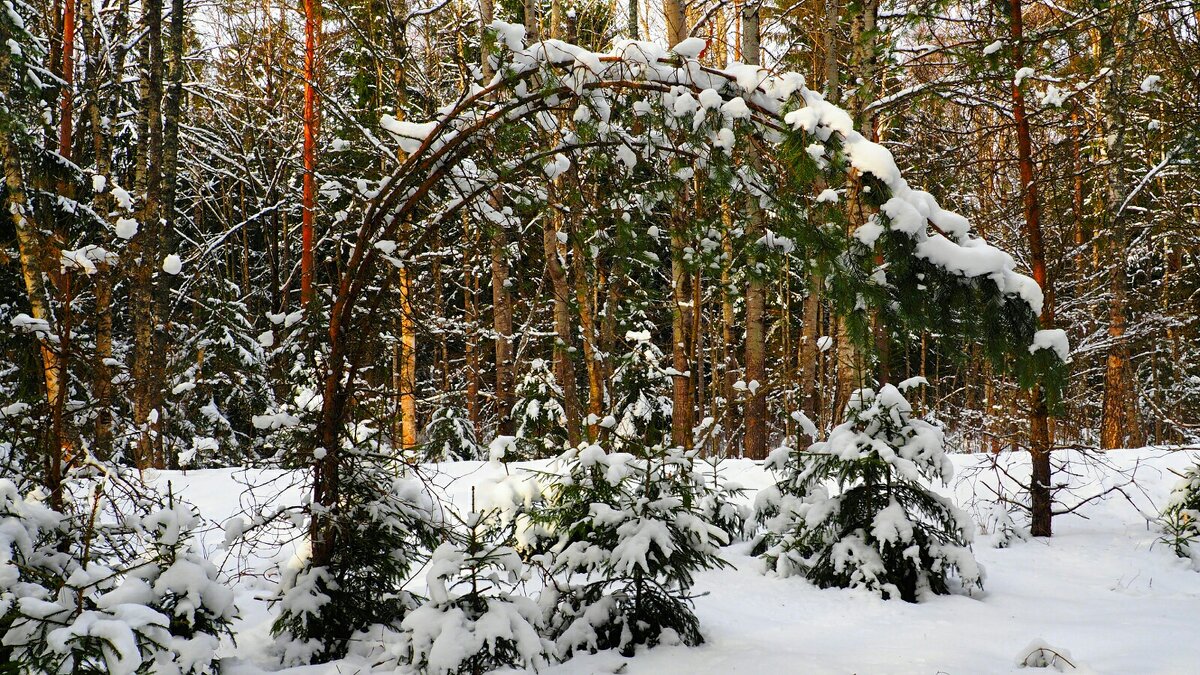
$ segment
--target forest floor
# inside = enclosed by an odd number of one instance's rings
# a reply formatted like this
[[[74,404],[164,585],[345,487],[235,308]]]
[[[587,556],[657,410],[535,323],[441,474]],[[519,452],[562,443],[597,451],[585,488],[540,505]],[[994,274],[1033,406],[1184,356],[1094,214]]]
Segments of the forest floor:
[[[1009,548],[994,549],[985,506],[972,504],[972,495],[989,493],[996,476],[984,455],[954,455],[958,475],[947,490],[984,525],[973,550],[987,572],[984,593],[937,597],[918,604],[882,600],[863,591],[819,590],[801,578],[778,578],[762,574],[762,562],[748,555],[748,543],[734,543],[723,552],[732,567],[698,575],[696,609],[707,643],[699,647],[658,647],[627,658],[612,652],[581,656],[543,671],[547,673],[754,673],[885,673],[964,674],[1052,672],[1019,668],[1018,661],[1041,643],[1069,658],[1072,673],[1200,674],[1200,574],[1162,545],[1149,518],[1155,514],[1177,479],[1170,469],[1181,470],[1200,453],[1148,448],[1105,453],[1097,464],[1071,453],[1067,458],[1073,491],[1063,497],[1068,506],[1112,488],[1121,488],[1082,505],[1075,513],[1056,517],[1053,538],[1014,542]],[[290,544],[278,549],[218,551],[222,531],[216,526],[202,542],[225,573],[251,572],[238,580],[241,616],[237,626],[237,646],[227,645],[226,673],[247,675],[279,670],[270,652],[270,611],[266,601],[274,582],[256,575],[295,554]],[[281,471],[201,470],[163,473],[156,478],[197,505],[203,515],[216,523],[241,512],[248,500],[245,484],[286,477]],[[473,487],[476,500],[503,499],[510,487],[503,464],[456,462],[429,467],[447,498],[459,508],[470,508]],[[723,473],[748,489],[747,501],[752,501],[754,491],[771,483],[771,475],[748,460],[722,462]],[[285,670],[288,674],[370,673],[369,664],[345,662]],[[1029,470],[1021,455],[1003,456],[1015,476]],[[283,503],[298,503],[299,489],[282,490]],[[520,475],[526,465],[512,464],[508,475]],[[263,494],[279,489],[277,484],[257,490]]]

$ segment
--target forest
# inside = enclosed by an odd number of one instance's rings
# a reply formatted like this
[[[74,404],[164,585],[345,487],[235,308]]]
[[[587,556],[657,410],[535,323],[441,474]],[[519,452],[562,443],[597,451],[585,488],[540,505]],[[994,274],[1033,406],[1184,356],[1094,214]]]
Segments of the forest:
[[[1187,673],[1200,658],[1187,630],[1200,610],[1200,12],[1193,0],[504,0],[0,0],[0,250],[0,673],[514,672],[1001,672],[1026,667],[1103,672]],[[998,639],[930,653],[920,635],[966,619]],[[850,647],[849,636],[891,629],[897,620],[913,623],[871,655]],[[1031,589],[1094,618],[1043,614]],[[1120,651],[1121,620],[1124,611],[1142,648]]]

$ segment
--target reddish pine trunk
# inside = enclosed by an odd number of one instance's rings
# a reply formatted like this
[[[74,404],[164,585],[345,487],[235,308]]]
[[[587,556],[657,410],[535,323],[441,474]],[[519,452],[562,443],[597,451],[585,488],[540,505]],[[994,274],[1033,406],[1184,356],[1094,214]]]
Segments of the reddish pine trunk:
[[[304,0],[305,20],[305,50],[304,67],[305,89],[303,119],[304,140],[303,149],[304,172],[303,181],[302,243],[301,262],[301,301],[305,306],[312,298],[313,262],[313,226],[315,211],[315,172],[316,168],[315,149],[317,133],[315,90],[317,33],[317,0]]]
[[[73,99],[74,65],[73,61],[75,36],[75,5],[74,0],[66,0],[63,15],[62,77],[65,83],[60,105],[59,154],[70,160],[73,135],[72,121],[73,113]]]
[[[1053,327],[1053,291],[1047,275],[1040,220],[1040,206],[1032,156],[1030,132],[1023,94],[1019,86],[1012,85],[1013,111],[1017,134],[1019,173],[1021,182],[1025,233],[1030,249],[1030,261],[1033,277],[1043,290],[1046,297],[1039,324],[1044,329]],[[1030,490],[1032,501],[1032,534],[1036,536],[1051,536],[1052,500],[1050,486],[1051,472],[1050,457],[1052,442],[1048,409],[1044,390],[1038,385],[1031,390],[1030,439],[1032,470]],[[1010,35],[1012,43],[1013,69],[1018,72],[1023,66],[1023,28],[1021,0],[1011,0]]]

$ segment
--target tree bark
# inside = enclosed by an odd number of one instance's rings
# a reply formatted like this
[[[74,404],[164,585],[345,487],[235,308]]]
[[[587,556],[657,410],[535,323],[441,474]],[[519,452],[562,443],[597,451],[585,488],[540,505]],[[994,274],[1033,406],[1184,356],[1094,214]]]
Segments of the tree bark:
[[[153,285],[160,257],[163,141],[162,106],[163,101],[162,0],[145,0],[141,19],[144,38],[139,126],[146,132],[146,142],[138,144],[137,189],[143,199],[139,231],[130,244],[133,264],[131,294],[134,335],[132,376],[134,388],[133,397],[134,421],[139,430],[134,455],[134,463],[140,470],[158,464],[153,450],[161,420],[158,402],[162,384],[162,373],[155,355],[159,304]]]
[[[318,0],[304,0],[305,22],[305,47],[304,64],[303,155],[304,168],[303,181],[301,272],[301,303],[306,306],[313,296],[313,276],[314,260],[313,256],[316,189],[315,185],[317,125],[316,98],[316,52],[318,43],[317,24]]]
[[[765,281],[758,267],[762,250],[757,242],[764,234],[763,216],[755,196],[751,195],[746,199],[750,223],[746,231],[752,251],[748,267],[748,281],[745,300],[746,312],[745,357],[747,396],[744,411],[744,457],[757,460],[765,459],[768,453],[765,354]],[[759,64],[761,59],[759,37],[759,5],[749,3],[742,9],[742,57],[747,64]]]
[[[1118,51],[1117,36],[1121,30],[1122,47],[1131,42],[1137,21],[1137,13],[1126,9],[1124,14],[1114,12],[1113,26],[1100,31],[1100,64],[1111,68],[1102,101],[1106,147],[1104,199],[1103,213],[1106,226],[1105,238],[1109,288],[1108,327],[1109,344],[1106,357],[1100,443],[1102,449],[1142,446],[1145,441],[1140,424],[1137,399],[1126,336],[1128,315],[1126,252],[1128,241],[1124,202],[1129,191],[1129,184],[1125,170],[1126,118],[1121,97],[1128,86],[1130,65],[1118,63],[1122,56]]]
[[[1043,330],[1054,326],[1054,294],[1047,272],[1040,220],[1040,206],[1037,182],[1034,175],[1030,130],[1023,93],[1015,81],[1012,87],[1013,116],[1017,134],[1019,172],[1021,183],[1025,235],[1030,249],[1030,261],[1033,277],[1042,289],[1045,297],[1040,323]],[[1030,443],[1032,470],[1030,490],[1031,496],[1032,524],[1031,531],[1034,536],[1052,536],[1051,455],[1052,441],[1047,403],[1044,389],[1037,385],[1031,390]],[[1010,33],[1014,73],[1023,68],[1025,50],[1021,0],[1010,0]]]
[[[559,252],[560,245],[556,223],[563,218],[557,208],[553,216],[545,219],[543,230],[543,248],[547,273],[551,282],[553,297],[553,317],[555,330],[554,363],[555,378],[562,390],[570,445],[575,446],[581,441],[580,411],[575,372],[572,355],[572,342],[570,312],[570,290],[565,269],[562,264]],[[553,196],[557,191],[551,190]],[[551,203],[556,201],[552,196]]]

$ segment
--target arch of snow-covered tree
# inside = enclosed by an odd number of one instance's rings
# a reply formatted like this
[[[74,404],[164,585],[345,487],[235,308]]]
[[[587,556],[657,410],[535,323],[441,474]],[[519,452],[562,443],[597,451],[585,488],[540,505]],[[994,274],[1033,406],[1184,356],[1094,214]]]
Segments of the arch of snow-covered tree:
[[[443,226],[465,212],[489,228],[514,228],[522,218],[571,217],[575,227],[590,229],[589,250],[575,248],[574,257],[623,256],[632,240],[671,236],[673,277],[719,268],[722,259],[760,277],[789,260],[811,267],[824,281],[819,291],[844,319],[851,338],[869,354],[872,323],[937,331],[947,339],[980,342],[999,369],[1016,375],[1025,386],[1042,380],[1053,397],[1067,348],[1061,331],[1036,331],[1043,298],[1036,283],[1017,272],[1014,258],[971,233],[966,219],[941,207],[932,195],[908,186],[888,151],[854,131],[848,114],[807,88],[799,74],[772,75],[755,65],[733,64],[723,70],[704,66],[696,59],[704,42],[689,38],[669,52],[651,42],[621,41],[609,53],[596,53],[552,39],[525,45],[522,26],[493,23],[492,80],[473,87],[431,121],[411,122],[385,116],[380,124],[401,151],[393,172],[376,181],[358,180],[357,233],[341,242],[350,249],[325,305],[308,313],[328,326],[316,343],[320,393],[306,414],[265,416],[268,424],[297,427],[298,461],[314,467],[308,530],[313,547],[296,579],[321,579],[323,567],[357,564],[336,552],[361,545],[360,536],[380,531],[344,519],[359,510],[361,475],[377,482],[382,458],[356,444],[354,395],[374,353],[373,312],[404,270],[417,266]],[[849,227],[838,188],[851,179],[859,182],[855,197],[869,216]],[[557,180],[569,171],[596,191],[586,195],[562,191]],[[713,225],[721,221],[733,243],[726,252],[714,240]],[[661,274],[662,261],[646,253],[640,273]],[[334,587],[311,588],[337,607]],[[904,430],[882,442],[903,442]],[[672,424],[677,425],[683,413],[675,405]]]

